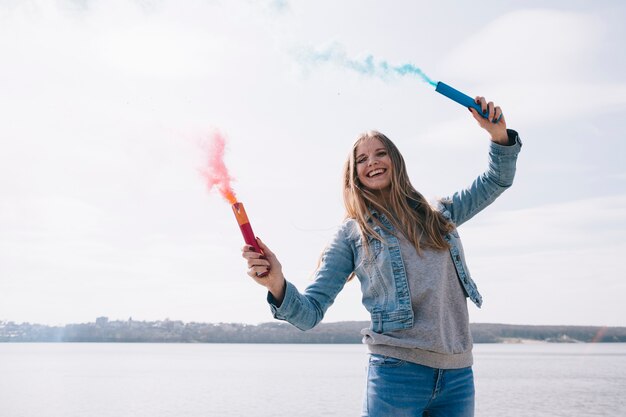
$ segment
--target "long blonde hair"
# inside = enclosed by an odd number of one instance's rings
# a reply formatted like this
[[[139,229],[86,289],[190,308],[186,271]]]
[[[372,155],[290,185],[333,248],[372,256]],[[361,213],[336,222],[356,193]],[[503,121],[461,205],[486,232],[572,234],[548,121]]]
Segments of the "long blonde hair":
[[[367,236],[385,243],[383,237],[375,231],[368,219],[371,217],[375,223],[384,228],[385,227],[375,216],[371,216],[371,208],[384,215],[391,221],[394,228],[402,233],[416,248],[417,252],[421,254],[422,247],[441,250],[450,248],[444,236],[453,229],[454,225],[430,205],[426,199],[412,185],[408,176],[404,159],[393,142],[383,134],[377,131],[369,131],[360,135],[354,143],[344,166],[343,196],[346,213],[346,218],[355,219],[359,226],[362,238],[367,242]],[[388,196],[383,200],[380,194],[368,189],[361,184],[358,178],[356,164],[356,156],[357,147],[365,140],[378,139],[386,149],[392,163],[392,175]],[[368,245],[364,245],[367,251]]]

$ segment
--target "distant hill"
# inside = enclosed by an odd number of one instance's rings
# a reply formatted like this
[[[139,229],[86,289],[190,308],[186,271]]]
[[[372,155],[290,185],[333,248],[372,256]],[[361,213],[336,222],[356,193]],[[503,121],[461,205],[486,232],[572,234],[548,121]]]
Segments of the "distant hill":
[[[181,343],[361,343],[361,329],[368,327],[369,323],[365,321],[351,321],[331,323],[322,323],[312,330],[304,332],[284,322],[272,322],[255,325],[232,323],[202,323],[165,320],[161,321],[109,320],[105,317],[100,317],[94,322],[61,326],[50,326],[26,323],[0,322],[0,342],[126,342]],[[471,323],[471,331],[475,343],[512,343],[528,341],[559,342],[626,342],[626,327],[570,326],[545,326]]]

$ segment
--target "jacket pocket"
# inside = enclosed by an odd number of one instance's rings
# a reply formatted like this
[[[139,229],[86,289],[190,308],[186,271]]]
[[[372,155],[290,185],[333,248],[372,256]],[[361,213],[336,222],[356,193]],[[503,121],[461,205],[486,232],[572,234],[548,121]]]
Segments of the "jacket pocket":
[[[413,311],[409,305],[409,308],[390,312],[387,312],[375,309],[371,312],[371,330],[380,334],[393,331],[409,329],[413,327],[414,321]]]

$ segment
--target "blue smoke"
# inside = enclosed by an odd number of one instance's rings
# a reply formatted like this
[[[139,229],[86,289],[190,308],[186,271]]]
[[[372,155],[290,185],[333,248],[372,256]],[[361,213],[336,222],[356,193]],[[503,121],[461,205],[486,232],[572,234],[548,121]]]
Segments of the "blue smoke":
[[[350,58],[340,46],[335,45],[322,52],[311,50],[300,50],[297,54],[300,62],[307,64],[312,64],[331,63],[357,72],[364,75],[385,79],[393,75],[398,75],[403,76],[412,75],[416,76],[421,80],[435,87],[438,83],[429,77],[419,68],[409,63],[398,65],[390,65],[386,60],[376,60],[372,54],[361,60],[354,59]]]

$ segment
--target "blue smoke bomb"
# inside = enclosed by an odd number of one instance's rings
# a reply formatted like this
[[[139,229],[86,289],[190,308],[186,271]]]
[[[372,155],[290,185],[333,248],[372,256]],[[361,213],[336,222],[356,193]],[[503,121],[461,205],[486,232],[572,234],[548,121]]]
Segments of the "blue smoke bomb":
[[[473,108],[484,118],[488,118],[488,112],[483,113],[480,105],[475,103],[474,99],[467,95],[442,82],[437,82],[435,91],[436,91],[443,95],[460,104],[465,107]],[[494,122],[497,123],[502,116],[501,114],[500,117]]]

